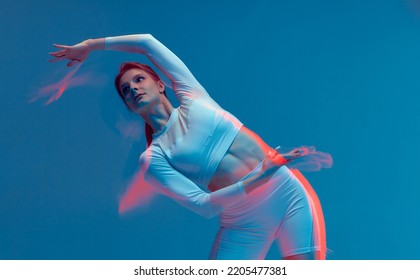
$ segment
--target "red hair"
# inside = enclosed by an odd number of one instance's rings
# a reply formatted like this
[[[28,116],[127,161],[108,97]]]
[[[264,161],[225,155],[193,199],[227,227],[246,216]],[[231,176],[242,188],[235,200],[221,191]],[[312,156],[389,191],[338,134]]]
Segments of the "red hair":
[[[145,72],[150,75],[155,82],[161,81],[160,80],[160,78],[156,72],[149,66],[148,65],[135,62],[128,62],[121,64],[119,71],[114,81],[115,87],[120,97],[128,109],[128,110],[132,111],[128,105],[125,101],[124,96],[120,89],[120,80],[123,75],[128,71],[132,69],[139,69]],[[152,137],[153,131],[152,127],[149,124],[145,123],[145,132],[147,144],[147,147],[149,147],[152,141]],[[164,90],[164,94],[166,97],[166,93]]]

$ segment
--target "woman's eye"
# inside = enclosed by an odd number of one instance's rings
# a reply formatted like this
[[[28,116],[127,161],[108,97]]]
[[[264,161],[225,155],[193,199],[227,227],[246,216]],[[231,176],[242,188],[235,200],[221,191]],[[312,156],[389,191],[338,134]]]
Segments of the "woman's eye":
[[[142,77],[137,77],[135,80],[136,83],[143,81],[145,79]]]

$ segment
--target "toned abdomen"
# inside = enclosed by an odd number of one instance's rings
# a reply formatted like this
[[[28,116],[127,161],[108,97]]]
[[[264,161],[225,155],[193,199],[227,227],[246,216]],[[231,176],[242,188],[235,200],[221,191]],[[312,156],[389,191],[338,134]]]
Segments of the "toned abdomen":
[[[225,187],[237,182],[256,167],[261,161],[263,161],[270,147],[255,133],[244,126],[242,126],[233,142],[219,164],[217,169],[212,179],[209,184],[209,190],[214,191]]]

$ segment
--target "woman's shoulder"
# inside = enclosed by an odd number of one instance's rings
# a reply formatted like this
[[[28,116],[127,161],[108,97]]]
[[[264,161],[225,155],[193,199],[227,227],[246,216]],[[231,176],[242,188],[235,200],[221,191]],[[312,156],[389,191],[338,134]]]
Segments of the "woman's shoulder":
[[[139,160],[140,163],[144,163],[149,162],[149,163],[154,159],[164,158],[164,155],[161,149],[158,144],[154,141],[152,141],[151,145],[144,150],[140,155]]]

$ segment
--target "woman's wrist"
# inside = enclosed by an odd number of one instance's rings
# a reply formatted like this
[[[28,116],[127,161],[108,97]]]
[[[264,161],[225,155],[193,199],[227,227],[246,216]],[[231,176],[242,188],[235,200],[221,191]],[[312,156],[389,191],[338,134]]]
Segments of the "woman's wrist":
[[[82,42],[87,46],[87,47],[89,51],[100,50],[104,50],[105,48],[105,38],[101,38],[97,39],[89,39]]]

